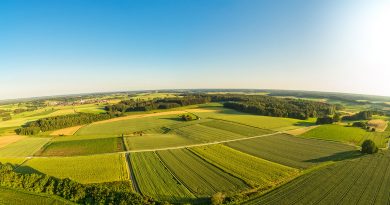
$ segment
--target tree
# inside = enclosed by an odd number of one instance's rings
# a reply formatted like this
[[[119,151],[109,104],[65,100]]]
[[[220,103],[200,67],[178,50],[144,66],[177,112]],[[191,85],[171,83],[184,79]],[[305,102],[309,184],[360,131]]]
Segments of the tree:
[[[215,193],[211,198],[211,204],[214,205],[219,205],[223,203],[225,196],[223,193],[219,192]]]
[[[333,122],[333,118],[326,116],[327,117],[323,117],[317,118],[316,124],[318,125],[321,124],[332,124]]]
[[[377,152],[378,151],[378,147],[376,145],[372,140],[368,139],[369,140],[365,140],[362,145],[362,153],[372,154]]]
[[[341,117],[339,113],[335,113],[333,117],[333,122],[339,122],[341,119]]]

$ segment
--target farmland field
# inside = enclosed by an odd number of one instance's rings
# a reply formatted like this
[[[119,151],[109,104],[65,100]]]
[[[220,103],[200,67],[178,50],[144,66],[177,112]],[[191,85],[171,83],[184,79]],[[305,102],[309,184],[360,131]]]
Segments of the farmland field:
[[[275,135],[252,139],[233,142],[226,143],[228,146],[241,151],[264,159],[285,165],[297,168],[308,168],[322,162],[342,159],[358,153],[355,147],[333,142],[321,140],[300,138],[285,134],[278,134]]]
[[[242,113],[225,109],[221,109],[222,112],[212,113],[205,113],[211,118],[219,119],[244,124],[263,129],[266,129],[280,131],[299,128],[301,126],[312,125],[315,123],[311,120],[300,120],[288,118],[284,118],[264,116],[254,115]]]
[[[75,134],[78,135],[112,135],[131,134],[136,131],[148,130],[149,129],[156,128],[173,124],[180,123],[178,120],[178,116],[174,115],[169,115],[165,116],[161,116],[149,117],[139,118],[124,120],[109,122],[92,124],[85,126],[78,130]]]
[[[6,136],[0,137],[0,148],[4,147],[8,145],[16,142],[26,138],[25,136],[15,135],[11,135],[13,136]]]
[[[373,155],[369,155],[356,159],[348,161],[340,162],[317,171],[304,175],[277,189],[263,196],[250,200],[245,204],[337,204],[388,204],[390,192],[390,154],[386,152]]]
[[[57,199],[57,197],[53,197],[49,195],[40,194],[14,189],[2,187],[0,187],[0,204],[4,204],[23,205],[37,205],[48,204],[57,205],[74,204],[61,199]]]
[[[150,196],[163,201],[165,200],[175,202],[185,202],[191,199],[195,199],[195,196],[169,172],[167,168],[163,166],[158,156],[153,152],[143,152],[141,153],[134,153],[130,154],[130,158],[132,169],[136,178],[136,182],[142,194]]]
[[[338,125],[322,125],[307,132],[302,135],[303,137],[312,138],[316,138],[320,139],[337,141],[349,143],[354,144],[360,146],[363,141],[367,139],[371,139],[380,147],[385,147],[387,140],[385,136],[380,133],[374,132],[369,132],[361,128],[355,127],[349,127]]]
[[[214,120],[206,122],[200,124],[206,126],[224,130],[238,134],[240,134],[248,137],[253,136],[268,134],[272,133],[274,131],[262,129],[245,125],[226,121],[218,120]]]
[[[29,137],[24,139],[8,145],[0,149],[0,157],[25,157],[30,156],[36,152],[50,140],[50,138]]]
[[[215,128],[199,124],[195,124],[193,125],[187,126],[179,128],[174,130],[174,133],[187,138],[200,142],[211,142],[224,140],[235,139],[244,138],[245,136],[235,133]]]
[[[233,192],[238,190],[242,190],[248,186],[241,180],[232,176],[200,158],[187,149],[175,149],[177,150],[157,151],[158,154],[166,165],[189,189],[193,193],[197,196],[200,197],[210,196],[217,192]]]
[[[87,139],[83,140],[63,141],[53,141],[44,146],[37,155],[44,156],[69,156],[84,155],[104,153],[110,153],[124,150],[124,146],[121,138],[102,138],[100,139]]]
[[[29,160],[21,166],[17,168],[17,171],[23,173],[42,173],[61,178],[69,178],[81,183],[97,183],[115,181],[129,180],[129,176],[126,165],[124,154],[109,154],[107,155],[84,156],[72,157],[64,157],[42,158],[34,158]]]
[[[233,149],[222,145],[211,145],[207,146],[191,148],[194,152],[209,162],[231,174],[244,180],[250,185],[260,189],[265,190],[278,184],[288,179],[298,173],[297,169],[292,168],[262,159],[253,156]]]
[[[126,148],[127,146],[128,150],[157,149],[165,148],[169,147],[182,146],[194,144],[195,141],[192,140],[184,137],[172,134],[147,134],[149,135],[125,137]]]

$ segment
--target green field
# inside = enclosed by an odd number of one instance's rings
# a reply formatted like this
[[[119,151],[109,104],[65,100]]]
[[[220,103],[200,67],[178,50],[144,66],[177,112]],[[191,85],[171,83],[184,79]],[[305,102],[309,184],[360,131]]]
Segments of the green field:
[[[187,138],[193,140],[200,142],[212,142],[226,140],[244,138],[245,136],[235,133],[215,128],[199,124],[196,124],[192,125],[183,127],[173,130],[174,133]]]
[[[111,153],[125,150],[121,138],[102,138],[100,139],[74,140],[72,141],[53,141],[49,143],[35,155],[42,156],[68,156],[87,155],[103,153]]]
[[[159,151],[158,154],[162,160],[166,165],[186,186],[192,193],[199,197],[205,197],[210,196],[217,192],[236,192],[243,189],[247,188],[246,184],[241,180],[232,176],[197,156],[190,151],[186,149],[177,149],[175,150]]]
[[[4,164],[10,163],[11,164],[19,165],[23,163],[26,159],[26,158],[9,157],[0,157],[0,162]]]
[[[349,143],[354,144],[360,146],[363,141],[367,139],[371,139],[380,147],[385,147],[388,140],[386,135],[381,133],[375,132],[369,132],[361,128],[354,127],[350,127],[338,125],[322,125],[307,132],[302,135],[303,137],[310,138],[316,138],[320,139],[337,141]]]
[[[0,187],[0,204],[24,205],[43,205],[48,204],[53,205],[74,204],[70,202],[68,202],[58,197],[42,194],[39,194],[31,192],[20,190],[2,187]]]
[[[386,152],[373,155],[367,155],[357,159],[349,161],[340,162],[336,164],[302,176],[279,188],[263,196],[248,201],[247,204],[333,204],[388,204],[390,192],[390,154]]]
[[[200,124],[206,126],[224,130],[234,133],[246,136],[248,137],[261,135],[268,134],[272,133],[273,131],[245,125],[243,124],[233,123],[228,121],[218,120],[214,120],[206,122]]]
[[[252,155],[271,161],[297,168],[308,168],[322,162],[342,159],[358,153],[355,147],[339,143],[321,140],[300,138],[285,134],[278,134],[274,135],[258,138],[227,143],[225,144],[233,148]]]
[[[220,108],[220,112],[214,113],[205,113],[204,116],[206,117],[224,120],[233,122],[240,123],[263,129],[266,129],[280,131],[298,128],[301,126],[313,125],[315,121],[311,120],[300,120],[288,118],[284,118],[264,116],[255,115],[247,114],[228,109]]]
[[[194,141],[190,139],[180,136],[172,134],[146,134],[148,135],[126,137],[125,139],[126,147],[130,150],[135,150],[156,149],[166,148],[170,147],[183,146],[194,144]]]
[[[40,150],[42,146],[49,142],[50,138],[29,137],[28,138],[18,141],[0,149],[0,157],[27,157],[32,155],[36,152]]]
[[[23,173],[41,173],[60,178],[69,178],[81,183],[97,183],[115,181],[129,180],[129,176],[126,165],[124,154],[107,154],[105,155],[71,157],[64,157],[42,158],[34,158],[29,160],[21,166],[17,168],[17,171]]]
[[[178,120],[178,116],[174,115],[167,115],[165,116],[159,116],[139,118],[124,120],[104,123],[100,123],[88,125],[83,127],[76,132],[75,135],[112,135],[131,134],[136,131],[140,131],[145,130],[166,126],[177,123],[181,123]]]
[[[246,181],[248,184],[261,190],[265,190],[278,184],[284,181],[297,174],[299,172],[295,169],[259,158],[250,155],[233,149],[223,145],[209,145],[211,146],[196,147],[190,149],[209,162],[231,174]]]
[[[130,154],[130,158],[132,169],[136,179],[136,182],[142,194],[150,196],[163,201],[178,202],[185,202],[190,201],[195,199],[195,196],[182,184],[176,179],[160,161],[159,157],[153,152],[144,152],[140,153],[134,153]]]

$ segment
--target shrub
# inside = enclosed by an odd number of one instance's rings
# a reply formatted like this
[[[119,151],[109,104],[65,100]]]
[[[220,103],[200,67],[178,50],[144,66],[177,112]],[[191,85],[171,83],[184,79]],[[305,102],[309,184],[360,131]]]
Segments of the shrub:
[[[368,139],[369,140],[365,140],[362,144],[362,153],[372,154],[377,152],[378,151],[378,147],[376,145],[372,140]]]
[[[321,124],[332,124],[333,122],[333,118],[327,116],[325,117],[321,117],[317,118],[316,124],[318,125]]]
[[[211,198],[211,204],[214,205],[219,205],[223,203],[225,196],[223,193],[219,192],[215,193]]]

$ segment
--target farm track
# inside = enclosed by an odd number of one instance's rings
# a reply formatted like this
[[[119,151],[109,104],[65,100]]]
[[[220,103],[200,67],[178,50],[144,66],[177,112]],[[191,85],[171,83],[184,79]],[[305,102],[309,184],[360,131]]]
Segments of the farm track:
[[[128,169],[129,178],[131,181],[131,183],[135,192],[142,194],[140,190],[133,171],[130,159],[130,153],[126,153],[125,156],[126,165]]]

